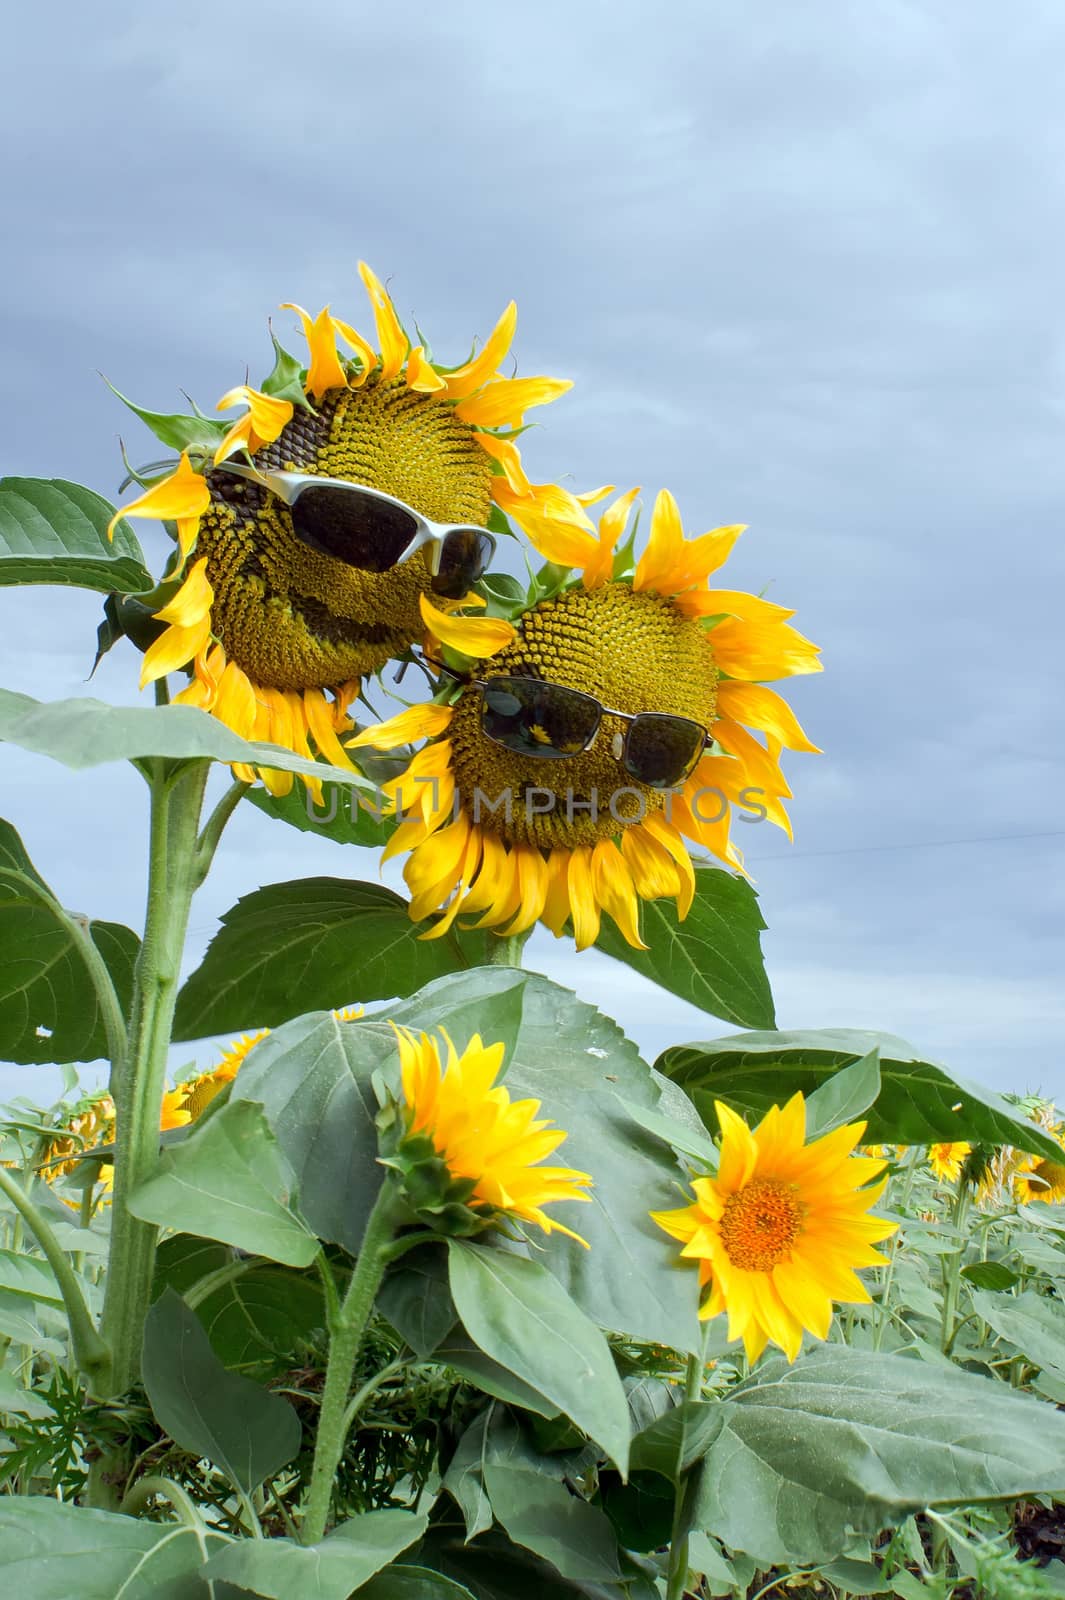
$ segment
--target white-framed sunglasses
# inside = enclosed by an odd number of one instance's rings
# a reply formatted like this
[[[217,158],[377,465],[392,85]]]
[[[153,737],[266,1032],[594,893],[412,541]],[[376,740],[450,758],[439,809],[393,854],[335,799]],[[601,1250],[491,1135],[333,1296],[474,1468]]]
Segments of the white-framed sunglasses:
[[[347,480],[289,471],[273,471],[226,461],[217,468],[254,482],[279,498],[289,508],[295,533],[306,545],[346,564],[368,572],[383,573],[405,561],[429,544],[430,548],[431,589],[445,598],[461,598],[488,567],[497,544],[493,536],[477,525],[436,523],[393,495]]]

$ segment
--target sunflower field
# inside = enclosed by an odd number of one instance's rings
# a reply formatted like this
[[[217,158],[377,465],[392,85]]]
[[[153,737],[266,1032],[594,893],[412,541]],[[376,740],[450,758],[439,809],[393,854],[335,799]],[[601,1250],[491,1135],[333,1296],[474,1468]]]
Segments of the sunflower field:
[[[123,761],[143,777],[150,824],[143,930],[75,914],[32,864],[12,818],[0,822],[0,1058],[23,1069],[25,1090],[0,1112],[0,1569],[19,1600],[681,1600],[894,1595],[1022,1600],[1065,1593],[1065,1133],[1048,1100],[994,1095],[883,1033],[776,1031],[758,906],[733,823],[751,817],[790,832],[782,759],[819,753],[776,686],[821,664],[785,605],[729,588],[722,572],[742,527],[690,534],[670,492],[530,482],[519,449],[528,411],[562,397],[567,380],[511,375],[514,305],[463,363],[444,366],[363,264],[371,324],[291,307],[307,353],[274,344],[269,375],[224,393],[217,411],[167,415],[126,401],[166,459],[127,461],[119,506],[70,481],[8,478],[0,482],[0,582],[78,586],[103,597],[97,652],[124,651],[144,703],[44,702],[0,689],[0,740],[79,770]],[[252,805],[285,831],[295,866],[307,834],[352,847],[350,877],[299,877],[255,888],[227,912],[198,965],[187,956],[190,912],[237,808]],[[651,1064],[609,1016],[522,963],[534,926],[702,1009],[708,1038],[674,1043]],[[67,1092],[45,1106],[32,1068],[63,1067]],[[167,555],[154,572],[132,525],[149,521]],[[105,1061],[108,1086],[84,1093],[77,1068]]]

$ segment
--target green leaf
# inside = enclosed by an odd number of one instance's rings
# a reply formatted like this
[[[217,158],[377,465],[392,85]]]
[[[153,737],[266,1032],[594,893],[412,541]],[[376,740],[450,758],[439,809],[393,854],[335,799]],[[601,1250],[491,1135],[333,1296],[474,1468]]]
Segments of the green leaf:
[[[502,1251],[449,1239],[449,1278],[453,1299],[466,1331],[484,1352],[549,1399],[603,1448],[623,1472],[626,1468],[629,1444],[628,1407],[606,1340],[543,1265]]]
[[[722,1416],[718,1407],[686,1400],[656,1418],[633,1437],[630,1458],[632,1470],[651,1471],[675,1481],[705,1454],[721,1426]]]
[[[973,1308],[995,1333],[1036,1365],[1058,1376],[1065,1376],[1065,1308],[1060,1300],[1044,1298],[1034,1291],[1027,1291],[1016,1297],[976,1289],[971,1296]]]
[[[209,1579],[224,1579],[272,1600],[344,1600],[420,1537],[428,1524],[428,1514],[398,1509],[371,1510],[340,1525],[320,1543],[308,1546],[299,1545],[286,1538],[241,1541],[229,1545],[208,1562],[202,1575]]]
[[[775,1020],[773,1003],[758,937],[765,926],[754,891],[746,881],[724,870],[697,864],[695,898],[686,919],[679,922],[674,902],[666,899],[644,902],[641,908],[641,932],[648,949],[643,952],[628,945],[614,924],[605,921],[596,946],[686,1001],[723,1020],[744,1027],[772,1028]]]
[[[292,1173],[258,1105],[233,1100],[179,1143],[162,1150],[154,1174],[129,1196],[129,1210],[141,1220],[214,1239],[291,1266],[308,1267],[317,1254],[318,1242],[292,1206]]]
[[[416,1248],[400,1259],[389,1271],[378,1294],[376,1308],[387,1320],[420,1360],[428,1360],[457,1321],[457,1314],[448,1289],[446,1252],[442,1243]]]
[[[17,1413],[34,1420],[55,1416],[53,1408],[45,1399],[21,1387],[10,1372],[0,1368],[0,1417],[5,1413]]]
[[[375,849],[383,848],[395,828],[395,819],[375,814],[381,808],[355,788],[344,793],[334,790],[327,795],[320,809],[304,785],[294,785],[287,796],[273,796],[264,788],[256,787],[244,798],[267,816],[307,833],[336,843]]]
[[[515,1543],[526,1547],[554,1565],[563,1576],[580,1581],[615,1583],[622,1579],[616,1536],[604,1512],[569,1493],[563,1484],[529,1467],[489,1460],[484,1463],[484,1480],[494,1514]]]
[[[669,1544],[673,1529],[676,1495],[674,1485],[657,1473],[632,1471],[626,1484],[615,1474],[601,1472],[599,1476],[600,1497],[604,1509],[616,1533],[617,1541],[630,1551],[648,1552]]]
[[[537,1252],[583,1310],[603,1328],[683,1350],[699,1349],[697,1298],[688,1274],[668,1270],[669,1245],[648,1213],[677,1203],[676,1185],[682,1174],[672,1150],[633,1121],[633,1106],[657,1110],[662,1100],[652,1074],[616,1024],[566,990],[537,975],[488,967],[439,980],[388,1013],[399,1024],[420,1030],[445,1028],[460,1048],[476,1030],[486,1042],[505,1039],[508,1046],[505,1084],[512,1096],[540,1100],[543,1115],[568,1132],[554,1160],[594,1176],[590,1203],[561,1207],[558,1217],[588,1241],[588,1250],[558,1232],[537,1240]]]
[[[133,532],[125,520],[116,525],[113,543],[107,539],[106,529],[115,509],[105,499],[83,486],[68,481],[8,477],[0,480],[0,585],[45,583],[109,591],[137,592],[149,589],[154,581]]]
[[[961,1276],[969,1281],[978,1289],[1000,1291],[1011,1289],[1019,1282],[1019,1275],[999,1261],[971,1263],[961,1269]]]
[[[119,391],[105,379],[112,392],[130,410],[139,417],[162,443],[180,452],[189,449],[208,451],[212,454],[227,431],[229,424],[199,415],[163,414],[138,406]]]
[[[286,1360],[319,1329],[325,1328],[326,1320],[322,1289],[318,1278],[272,1265],[255,1266],[211,1292],[195,1308],[216,1353],[228,1369],[247,1368]]]
[[[629,1587],[602,1585],[592,1586],[562,1577],[554,1567],[532,1552],[510,1541],[500,1529],[493,1528],[467,1544],[460,1524],[434,1524],[418,1552],[418,1558],[468,1586],[479,1600],[655,1600],[659,1593],[644,1577],[633,1582],[628,1563],[624,1564]]]
[[[424,1567],[402,1564],[388,1567],[359,1589],[357,1600],[476,1600],[471,1591],[462,1584]]]
[[[775,1359],[714,1408],[722,1413],[720,1429],[703,1459],[694,1506],[694,1525],[768,1566],[777,1563],[813,1564],[840,1557],[858,1535],[872,1535],[921,1509],[990,1503],[1065,1491],[1065,1419],[1051,1407],[991,1380],[897,1356],[875,1355],[832,1344],[788,1366]]]
[[[8,1294],[25,1297],[31,1301],[43,1303],[61,1310],[64,1304],[59,1287],[51,1268],[41,1257],[4,1249],[0,1251],[0,1290]]]
[[[806,1102],[808,1138],[820,1137],[861,1118],[878,1099],[881,1089],[879,1048],[874,1047],[867,1055],[847,1066],[839,1069],[823,1081]]]
[[[197,1316],[173,1290],[168,1289],[150,1308],[145,1322],[142,1368],[144,1386],[158,1423],[180,1447],[214,1462],[246,1495],[292,1459],[300,1451],[301,1427],[295,1411],[286,1401],[240,1375],[228,1372],[214,1353]]]
[[[177,1005],[174,1038],[185,1039],[279,1024],[311,1011],[410,994],[426,983],[466,962],[452,940],[422,941],[407,914],[407,902],[383,885],[331,878],[315,878],[265,886],[245,896],[220,919],[222,923],[201,964],[182,989]]]
[[[56,760],[73,770],[83,770],[110,762],[157,757],[176,759],[209,759],[227,763],[240,763],[313,776],[326,783],[360,787],[372,795],[372,786],[360,774],[302,758],[281,747],[243,740],[213,717],[193,707],[180,705],[121,707],[88,698],[46,703],[0,688],[0,740]]]
[[[460,1327],[456,1326],[442,1340],[434,1353],[434,1359],[449,1367],[488,1395],[509,1405],[522,1408],[544,1418],[553,1419],[559,1416],[559,1407],[501,1364],[484,1353]]]
[[[35,870],[13,825],[0,819],[0,1058],[18,1064],[87,1062],[108,1057],[108,1042],[96,990],[85,963],[82,941],[91,941],[105,962],[123,1012],[128,1008],[139,941],[133,932],[118,924],[78,918],[79,935],[74,936],[52,891]]]
[[[3,1576],[9,1592],[20,1600],[72,1600],[157,1600],[166,1586],[201,1571],[203,1539],[213,1549],[225,1542],[220,1535],[169,1522],[158,1523],[70,1505],[47,1496],[31,1497],[7,1496],[0,1498],[0,1548],[3,1552]],[[167,1595],[194,1594],[203,1591],[166,1588]]]
[[[913,1145],[950,1141],[1005,1143],[1057,1160],[1062,1152],[1053,1139],[999,1096],[918,1057],[909,1045],[892,1035],[845,1030],[815,1030],[802,1032],[744,1033],[715,1040],[671,1047],[656,1061],[656,1067],[688,1092],[712,1132],[718,1130],[712,1100],[720,1099],[738,1111],[760,1117],[774,1104],[782,1104],[798,1090],[808,1096],[843,1067],[877,1049],[880,1055],[881,1092],[868,1114],[866,1141]]]

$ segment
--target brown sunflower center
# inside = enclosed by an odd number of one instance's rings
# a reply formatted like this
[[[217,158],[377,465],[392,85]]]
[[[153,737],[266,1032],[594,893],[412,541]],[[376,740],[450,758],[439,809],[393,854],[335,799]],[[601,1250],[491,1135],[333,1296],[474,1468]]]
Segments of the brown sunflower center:
[[[685,618],[669,601],[615,582],[594,591],[574,589],[531,608],[520,621],[517,640],[477,670],[480,678],[502,675],[541,679],[586,692],[607,706],[626,713],[660,712],[689,718],[708,730],[715,716],[717,673],[708,637],[700,622]],[[618,749],[629,725],[622,719],[605,713],[590,749],[561,759],[543,759],[512,751],[486,738],[481,725],[481,690],[471,686],[459,699],[449,733],[456,785],[469,817],[508,842],[571,847],[617,836],[624,826],[665,805],[665,792],[638,782],[627,772]]]
[[[284,689],[334,686],[369,673],[405,650],[422,631],[418,600],[430,585],[427,564],[418,556],[384,573],[367,573],[313,550],[297,538],[288,509],[265,490],[221,469],[208,474],[213,503],[201,520],[197,551],[208,558],[207,574],[215,591],[211,625],[228,653],[256,684]],[[396,496],[435,521],[486,523],[491,502],[491,460],[477,443],[473,428],[457,419],[453,408],[397,384],[329,392],[315,414],[299,409],[276,441],[256,452],[255,463],[265,469],[298,471],[359,482]]]
[[[718,1225],[721,1239],[730,1260],[734,1266],[749,1271],[766,1272],[788,1258],[792,1246],[802,1230],[804,1210],[793,1187],[770,1179],[752,1181],[730,1196]]]

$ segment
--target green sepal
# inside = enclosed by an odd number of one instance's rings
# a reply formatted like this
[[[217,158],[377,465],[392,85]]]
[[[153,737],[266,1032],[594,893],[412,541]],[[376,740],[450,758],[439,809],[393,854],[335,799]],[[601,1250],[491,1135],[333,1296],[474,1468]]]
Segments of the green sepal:
[[[304,387],[306,372],[296,357],[284,349],[271,328],[271,338],[275,353],[275,363],[273,369],[260,385],[261,392],[271,397],[288,401],[294,405],[313,413],[314,409],[307,397]]]
[[[212,420],[197,411],[195,415],[163,414],[140,407],[119,391],[104,376],[104,381],[120,401],[139,417],[161,442],[180,451],[187,450],[212,453],[228,430],[226,424]]]
[[[467,1204],[476,1186],[476,1179],[455,1178],[428,1136],[408,1134],[406,1109],[390,1097],[377,1117],[380,1163],[396,1175],[396,1188],[415,1220],[443,1235],[456,1238],[469,1237],[483,1232],[491,1223],[491,1218],[474,1210]]]
[[[89,677],[93,675],[104,655],[123,637],[127,637],[143,654],[163,632],[168,624],[157,621],[151,606],[146,605],[139,597],[113,593],[104,600],[104,619],[97,629],[97,651]]]
[[[514,531],[506,515],[498,505],[493,504],[490,508],[486,524],[487,531],[500,536],[515,537]]]

